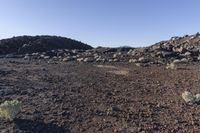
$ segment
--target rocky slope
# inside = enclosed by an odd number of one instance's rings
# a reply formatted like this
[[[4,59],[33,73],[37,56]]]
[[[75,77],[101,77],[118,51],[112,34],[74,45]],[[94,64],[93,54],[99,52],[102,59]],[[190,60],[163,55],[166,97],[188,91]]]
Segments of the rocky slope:
[[[198,33],[194,35],[188,35],[181,37],[173,37],[169,40],[160,42],[155,44],[148,47],[140,48],[122,48],[118,49],[110,48],[102,48],[92,49],[84,53],[85,56],[93,56],[94,61],[120,62],[129,62],[147,64],[145,65],[152,64],[165,64],[171,62],[175,60],[184,60],[184,61],[189,63],[191,62],[195,62],[200,60],[199,53],[200,55],[200,34]]]
[[[173,37],[169,40],[168,41],[164,41],[157,43],[153,45],[148,48],[150,52],[157,53],[154,55],[159,56],[160,56],[164,58],[178,58],[176,59],[186,58],[193,61],[199,60],[198,59],[200,47],[200,34],[198,33],[194,35],[186,35],[182,37]]]
[[[56,37],[43,36],[39,37],[28,37],[28,36],[20,38],[21,37],[10,39],[13,41],[5,40],[1,41],[0,46],[0,54],[5,53],[1,57],[11,58],[16,57],[22,58],[30,60],[39,59],[44,59],[50,62],[57,61],[64,61],[93,62],[124,62],[135,63],[138,65],[147,66],[151,64],[166,64],[178,60],[183,61],[187,63],[191,63],[196,62],[200,60],[200,34],[198,33],[194,35],[186,35],[182,37],[173,37],[169,40],[160,42],[150,46],[149,47],[137,48],[122,47],[118,48],[110,48],[100,47],[92,49],[93,48],[89,46],[69,39],[63,39],[66,41],[66,45],[64,45],[62,38]],[[20,47],[16,46],[16,44],[20,44]],[[20,41],[21,39],[27,41]],[[8,47],[12,45],[12,48]],[[7,53],[13,53],[11,54],[5,54]]]
[[[45,52],[49,50],[58,49],[82,49],[86,50],[87,49],[91,49],[92,47],[81,42],[80,42],[70,39],[62,37],[52,36],[18,36],[20,37],[15,37],[7,39],[0,40],[0,53],[1,55],[6,54],[22,54],[38,52]]]

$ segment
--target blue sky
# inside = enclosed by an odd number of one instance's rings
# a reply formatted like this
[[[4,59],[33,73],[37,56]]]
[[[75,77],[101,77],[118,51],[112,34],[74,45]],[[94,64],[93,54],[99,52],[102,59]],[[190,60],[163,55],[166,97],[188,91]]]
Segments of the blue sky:
[[[198,0],[0,0],[0,38],[6,38],[21,35],[57,35],[71,38],[82,41],[95,47],[100,45],[103,46],[110,46],[114,47],[127,45],[135,47],[142,46],[146,46],[160,41],[169,39],[172,36],[181,36],[187,34],[194,34],[200,31],[200,7],[199,9],[200,1]]]

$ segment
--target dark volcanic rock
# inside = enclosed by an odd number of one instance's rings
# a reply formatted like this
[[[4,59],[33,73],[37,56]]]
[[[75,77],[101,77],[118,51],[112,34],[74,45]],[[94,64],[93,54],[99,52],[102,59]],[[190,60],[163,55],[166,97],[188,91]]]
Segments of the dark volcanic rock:
[[[12,54],[10,53],[18,54],[22,54],[38,52],[44,52],[49,51],[55,49],[81,49],[83,50],[92,49],[92,47],[88,45],[78,41],[73,40],[68,38],[53,36],[21,36],[17,37],[12,37],[14,38],[0,40],[0,54]]]

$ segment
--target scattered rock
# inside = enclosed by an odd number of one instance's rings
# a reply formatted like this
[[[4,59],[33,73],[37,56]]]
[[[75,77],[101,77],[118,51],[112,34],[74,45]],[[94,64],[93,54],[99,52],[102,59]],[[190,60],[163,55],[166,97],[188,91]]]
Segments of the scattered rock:
[[[78,58],[77,61],[80,62],[84,61],[84,58]]]
[[[116,59],[113,59],[113,62],[118,62],[120,60]]]
[[[182,53],[186,52],[186,49],[182,47],[173,47],[173,51],[175,52]]]
[[[152,64],[166,64],[173,61],[177,59],[181,61],[184,57],[186,63],[191,62],[200,61],[200,57],[199,53],[200,49],[200,38],[198,34],[193,35],[180,37],[173,37],[169,40],[160,42],[148,47],[140,48],[121,47],[117,48],[110,48],[98,47],[93,49],[89,46],[76,41],[66,39],[64,43],[54,47],[54,44],[51,44],[51,38],[57,40],[64,39],[64,38],[45,36],[29,37],[31,36],[18,37],[6,40],[0,41],[0,47],[3,49],[0,49],[0,58],[22,58],[18,55],[23,55],[24,59],[42,59],[49,60],[51,59],[61,61],[69,61],[76,60],[79,62],[83,61],[84,62],[119,62],[140,63],[144,63],[149,65]],[[13,40],[19,40],[16,46],[12,45],[12,47],[10,42],[13,42]],[[65,46],[65,43],[69,41],[69,42],[73,43],[68,45],[73,46],[73,47]],[[175,64],[170,64],[168,68],[174,68]],[[75,47],[74,43],[78,45],[80,43],[80,46]],[[24,53],[28,53],[28,56],[24,56]],[[11,50],[5,51],[10,48]],[[5,42],[8,41],[8,44]],[[21,42],[20,45],[18,43]],[[175,63],[177,62],[172,62]]]
[[[168,52],[162,51],[160,54],[160,56],[161,54],[163,58],[166,58],[175,56],[175,53],[173,52]],[[159,54],[158,52],[157,55],[159,55]]]
[[[26,60],[30,59],[30,56],[26,55],[24,57],[25,61]]]
[[[50,59],[50,56],[45,56],[42,58],[46,59]]]
[[[191,56],[191,53],[189,52],[187,52],[183,55],[187,56]]]
[[[146,63],[135,63],[136,66],[141,67],[147,67],[149,65]]]
[[[96,59],[96,62],[105,62],[105,59],[100,57]]]
[[[88,57],[83,60],[85,62],[93,62],[94,60],[94,58],[92,57]]]
[[[143,63],[145,63],[149,62],[149,59],[148,59],[144,57],[140,57],[138,60],[138,62]]]
[[[63,62],[67,62],[73,60],[73,58],[71,57],[65,57],[64,59],[63,57]]]
[[[130,58],[129,63],[136,63],[138,61],[135,59],[131,59]]]

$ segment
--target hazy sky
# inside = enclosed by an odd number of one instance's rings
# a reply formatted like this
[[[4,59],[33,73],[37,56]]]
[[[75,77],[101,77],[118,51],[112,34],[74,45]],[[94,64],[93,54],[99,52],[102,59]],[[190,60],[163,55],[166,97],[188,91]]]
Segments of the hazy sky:
[[[58,35],[72,38],[89,44],[93,46],[97,46],[101,45],[106,46],[122,46],[126,45],[135,46],[146,46],[162,40],[168,39],[172,36],[178,35],[179,36],[187,34],[193,34],[200,31],[200,0],[0,0],[0,38],[6,38],[21,35],[39,35],[43,34],[48,35]]]

